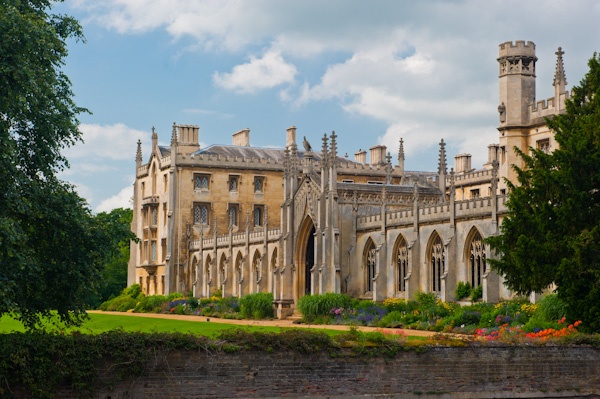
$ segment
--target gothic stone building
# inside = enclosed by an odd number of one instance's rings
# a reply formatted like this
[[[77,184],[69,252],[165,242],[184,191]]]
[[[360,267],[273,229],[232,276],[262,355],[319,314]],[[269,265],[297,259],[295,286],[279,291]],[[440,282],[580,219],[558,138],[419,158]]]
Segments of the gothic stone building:
[[[448,172],[444,141],[440,143],[438,169],[434,172],[413,172],[404,170],[404,142],[400,140],[397,162],[393,164],[385,146],[377,145],[371,148],[368,163],[366,151],[358,150],[353,161],[338,155],[336,134],[324,135],[319,149],[312,147],[305,138],[299,150],[294,126],[287,129],[285,147],[279,149],[251,147],[249,128],[233,134],[233,145],[217,145],[201,148],[198,143],[199,127],[173,124],[170,147],[159,146],[157,132],[152,131],[152,148],[148,163],[143,165],[140,142],[137,149],[132,229],[141,240],[132,244],[127,284],[139,283],[146,294],[166,294],[177,291],[207,297],[219,291],[225,296],[240,296],[257,292],[273,292],[279,318],[289,315],[302,295],[330,292],[347,293],[356,297],[380,300],[390,297],[410,298],[418,291],[435,292],[443,301],[453,300],[457,283],[463,281],[482,287],[485,301],[495,301],[512,296],[500,277],[485,264],[494,255],[482,240],[496,233],[505,213],[506,187],[504,179],[516,180],[511,164],[521,165],[513,147],[528,151],[529,147],[551,150],[557,145],[543,118],[563,112],[567,91],[561,49],[558,49],[553,98],[535,102],[535,45],[531,42],[505,42],[499,46],[499,143],[488,145],[488,162],[480,169],[472,169],[470,154],[455,155],[453,168]]]

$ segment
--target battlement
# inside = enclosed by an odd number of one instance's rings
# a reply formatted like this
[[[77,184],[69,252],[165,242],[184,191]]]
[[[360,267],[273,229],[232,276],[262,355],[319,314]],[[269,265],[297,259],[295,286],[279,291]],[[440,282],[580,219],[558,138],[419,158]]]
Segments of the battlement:
[[[529,104],[528,109],[531,121],[534,121],[539,118],[542,118],[557,114],[565,108],[565,102],[569,97],[569,91],[564,91],[566,92],[561,93],[558,100],[554,97],[543,100],[538,101],[532,104]]]
[[[419,223],[438,223],[450,220],[450,215],[451,207],[454,206],[454,215],[455,219],[467,219],[475,217],[484,217],[492,214],[493,204],[492,205],[493,197],[482,197],[479,198],[457,201],[453,203],[435,204],[427,206],[422,206],[418,208]],[[386,213],[385,218],[385,225],[400,227],[414,224],[415,217],[413,208]],[[373,230],[380,229],[382,224],[382,218],[381,214],[364,215],[357,218],[357,230]],[[496,208],[499,213],[504,213],[506,210],[505,202],[507,196],[498,196],[496,200]]]
[[[475,170],[467,173],[455,175],[455,185],[467,185],[471,184],[487,182],[491,182],[493,175],[493,171],[490,169],[478,169],[480,170]]]
[[[511,41],[505,42],[499,45],[499,57],[517,57],[522,56],[531,57],[535,57],[535,44],[530,41],[517,40],[513,42]]]

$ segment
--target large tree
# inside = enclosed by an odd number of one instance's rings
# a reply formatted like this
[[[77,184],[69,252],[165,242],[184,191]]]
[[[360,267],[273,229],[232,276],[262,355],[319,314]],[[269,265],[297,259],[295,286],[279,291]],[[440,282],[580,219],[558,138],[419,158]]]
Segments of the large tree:
[[[0,314],[13,313],[30,328],[38,324],[39,318],[57,311],[62,320],[72,323],[80,322],[85,312],[84,299],[96,290],[105,257],[111,250],[109,234],[96,222],[85,201],[78,196],[73,188],[56,177],[56,173],[69,165],[60,151],[81,139],[77,115],[86,111],[75,104],[69,79],[61,70],[67,55],[67,39],[83,39],[80,24],[71,17],[51,14],[51,2],[43,0],[2,0],[0,4]]]
[[[548,125],[554,132],[559,147],[549,154],[530,148],[530,154],[519,152],[524,161],[523,169],[515,167],[518,175],[518,184],[511,185],[507,204],[509,211],[501,226],[501,234],[487,240],[499,255],[499,260],[491,260],[493,268],[505,277],[507,286],[518,293],[525,294],[539,292],[555,283],[558,295],[567,305],[568,318],[572,321],[579,319],[583,321],[582,327],[592,331],[600,331],[600,55],[595,54],[588,64],[590,69],[578,87],[573,88],[571,98],[566,101],[566,112],[547,120]]]

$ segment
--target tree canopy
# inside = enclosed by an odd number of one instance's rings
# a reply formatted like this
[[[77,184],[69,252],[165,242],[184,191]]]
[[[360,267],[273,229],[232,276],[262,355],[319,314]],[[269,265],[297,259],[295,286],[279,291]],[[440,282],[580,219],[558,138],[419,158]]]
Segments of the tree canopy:
[[[547,120],[548,125],[554,132],[559,148],[548,154],[538,149],[530,148],[530,155],[517,150],[524,161],[523,169],[514,166],[518,176],[518,184],[509,184],[508,215],[502,222],[500,235],[487,239],[491,246],[499,255],[499,260],[490,260],[492,267],[504,276],[508,287],[521,294],[539,292],[555,284],[558,296],[567,304],[567,316],[572,320],[583,320],[583,327],[591,331],[600,331],[600,55],[595,54],[589,61],[589,70],[578,87],[572,89],[571,97],[566,101],[566,112]]]
[[[70,39],[83,39],[81,28],[77,21],[71,17],[51,14],[51,2],[44,0],[3,0],[0,4],[0,313],[13,313],[29,327],[37,326],[40,317],[56,311],[63,321],[77,324],[85,313],[84,298],[96,291],[105,257],[112,252],[110,233],[103,229],[93,216],[84,200],[78,196],[73,187],[57,178],[56,173],[69,165],[60,151],[81,139],[78,115],[86,110],[75,105],[70,80],[61,70],[68,52],[66,41]]]

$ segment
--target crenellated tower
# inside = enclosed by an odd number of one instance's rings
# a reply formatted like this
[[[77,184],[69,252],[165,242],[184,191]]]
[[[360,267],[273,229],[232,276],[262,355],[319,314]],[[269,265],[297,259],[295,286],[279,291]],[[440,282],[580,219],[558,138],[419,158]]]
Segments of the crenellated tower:
[[[523,126],[529,124],[529,117],[528,106],[535,102],[536,88],[535,64],[537,60],[535,53],[535,46],[534,42],[519,41],[513,42],[507,42],[500,44],[499,56],[498,60],[499,64],[499,78],[500,102],[498,111],[500,115],[500,128],[511,128]]]

